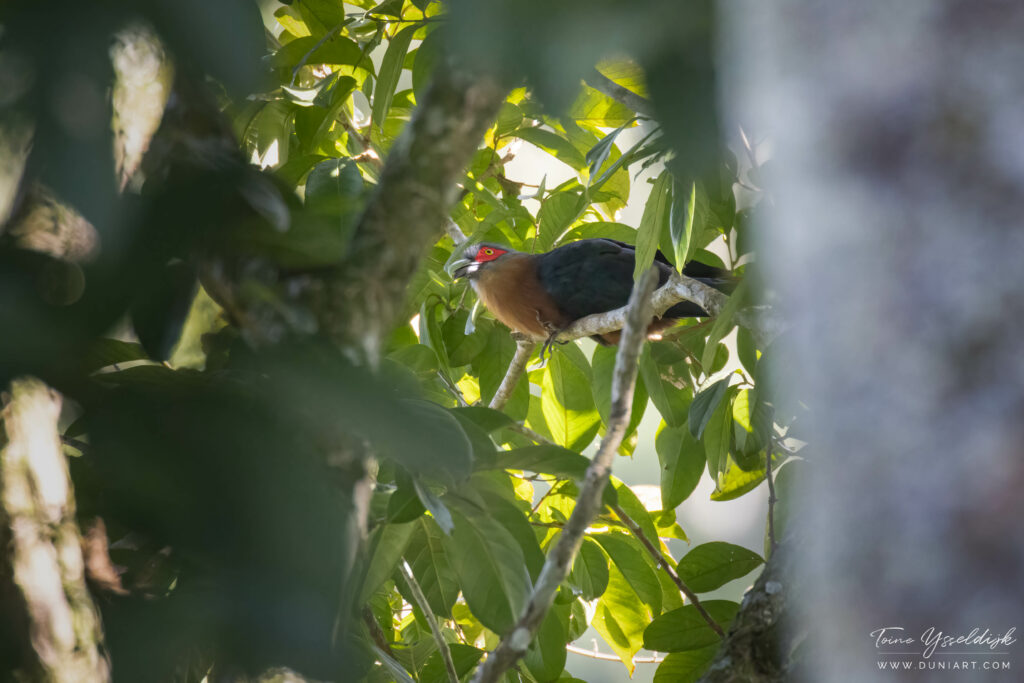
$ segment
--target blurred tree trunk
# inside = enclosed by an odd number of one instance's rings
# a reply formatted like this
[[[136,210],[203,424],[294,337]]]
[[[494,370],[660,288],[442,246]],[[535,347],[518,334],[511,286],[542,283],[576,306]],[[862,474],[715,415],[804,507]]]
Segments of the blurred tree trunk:
[[[752,3],[730,3],[728,43],[734,46],[732,114],[776,142],[773,175],[765,180],[775,193],[776,209],[763,227],[768,266],[793,317],[793,332],[781,341],[779,375],[811,409],[806,487],[796,514],[807,535],[793,581],[802,591],[793,627],[807,638],[802,677],[809,681],[892,680],[880,667],[873,630],[894,626],[916,641],[905,649],[920,652],[922,633],[930,627],[954,636],[987,629],[997,636],[1019,625],[1024,609],[1024,527],[1020,523],[1024,482],[1024,359],[1020,341],[1024,334],[1024,234],[1020,224],[1024,209],[1024,77],[1024,6],[1009,1],[835,4],[798,0],[781,11]],[[934,675],[914,660],[900,680],[926,680]]]
[[[109,680],[109,666],[104,653],[99,615],[86,588],[81,536],[75,518],[74,495],[57,428],[61,402],[59,396],[36,379],[24,379],[13,381],[3,414],[5,444],[0,454],[0,538],[4,552],[0,564],[0,620],[3,624],[5,670],[9,662],[14,668],[0,673],[19,679],[74,683],[91,683]]]

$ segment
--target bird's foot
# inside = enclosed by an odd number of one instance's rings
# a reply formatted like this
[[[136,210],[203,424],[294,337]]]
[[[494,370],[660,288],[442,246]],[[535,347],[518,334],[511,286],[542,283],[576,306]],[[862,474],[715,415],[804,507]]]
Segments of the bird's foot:
[[[551,332],[542,346],[539,356],[540,360],[544,363],[545,357],[555,344],[564,345],[570,342],[566,341],[562,341],[558,339],[558,335],[562,332],[562,329],[558,329]]]

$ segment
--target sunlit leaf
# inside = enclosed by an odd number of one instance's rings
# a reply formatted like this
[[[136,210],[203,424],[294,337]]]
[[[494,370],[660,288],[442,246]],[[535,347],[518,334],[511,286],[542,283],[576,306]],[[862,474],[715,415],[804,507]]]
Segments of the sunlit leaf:
[[[695,592],[700,593],[715,590],[729,581],[743,577],[765,561],[758,555],[743,547],[723,542],[710,542],[692,548],[677,564],[678,576]]]
[[[679,652],[695,650],[717,644],[721,637],[713,630],[692,604],[680,608],[656,617],[645,630],[643,636],[643,646],[649,649],[665,652]],[[706,600],[701,603],[710,616],[726,631],[739,608],[737,603],[724,600]]]

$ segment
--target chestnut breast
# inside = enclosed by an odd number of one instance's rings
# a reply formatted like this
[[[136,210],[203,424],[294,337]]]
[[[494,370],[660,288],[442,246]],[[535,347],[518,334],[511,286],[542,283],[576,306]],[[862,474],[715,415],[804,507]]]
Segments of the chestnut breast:
[[[478,296],[488,310],[501,322],[512,329],[540,340],[546,339],[553,331],[563,328],[571,322],[542,287],[538,278],[536,261],[534,255],[519,253],[509,253],[478,271],[471,281]]]

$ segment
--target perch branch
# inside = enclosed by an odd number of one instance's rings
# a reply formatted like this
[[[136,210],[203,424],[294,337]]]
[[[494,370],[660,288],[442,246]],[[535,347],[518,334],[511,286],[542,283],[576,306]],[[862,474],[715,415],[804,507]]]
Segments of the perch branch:
[[[501,410],[509,399],[525,369],[527,363],[536,345],[533,341],[523,336],[512,333],[517,343],[517,348],[514,356],[502,381],[490,402],[488,407],[495,410]]]
[[[728,296],[711,287],[691,278],[674,272],[666,283],[654,292],[651,301],[655,316],[659,316],[676,304],[683,301],[696,303],[713,316],[717,315],[728,300]],[[605,334],[622,328],[626,318],[627,306],[609,311],[591,315],[576,321],[559,334],[557,340],[563,342],[589,336]],[[748,307],[737,311],[735,317],[736,323],[749,329],[760,346],[765,347],[781,330],[781,323],[777,318],[758,307]]]
[[[585,76],[584,80],[591,87],[619,102],[638,114],[646,116],[653,116],[654,112],[653,107],[650,101],[613,81],[595,68]]]
[[[407,562],[403,560],[400,564],[399,568],[405,581],[409,588],[413,598],[423,614],[428,624],[446,669],[450,683],[459,683],[459,678],[446,641],[445,641],[438,622],[418,582],[415,578]]]
[[[651,556],[679,589],[690,601],[697,611],[717,634],[724,638],[726,634],[722,628],[705,609],[697,596],[682,580],[674,569],[669,565],[664,556],[651,539],[649,539],[638,524],[616,503],[610,507],[613,511],[643,545]]]
[[[651,268],[636,282],[627,307],[627,313],[614,369],[611,393],[612,403],[607,431],[596,454],[588,468],[573,511],[554,549],[549,553],[529,599],[516,624],[478,669],[473,679],[474,683],[495,683],[524,655],[552,603],[559,586],[566,577],[581,545],[585,530],[602,509],[601,495],[610,475],[612,462],[628,426],[638,367],[638,359],[652,315],[650,296],[657,282],[657,269]]]
[[[60,682],[81,681],[99,682],[109,680],[110,667],[103,651],[103,636],[99,614],[86,587],[81,535],[76,522],[73,490],[57,427],[61,401],[57,394],[35,378],[12,381],[10,399],[2,413],[7,442],[0,455],[0,518],[4,527],[0,532],[8,547],[3,561],[11,563],[5,573],[21,593],[28,622],[32,653],[41,671],[41,680]]]

